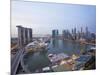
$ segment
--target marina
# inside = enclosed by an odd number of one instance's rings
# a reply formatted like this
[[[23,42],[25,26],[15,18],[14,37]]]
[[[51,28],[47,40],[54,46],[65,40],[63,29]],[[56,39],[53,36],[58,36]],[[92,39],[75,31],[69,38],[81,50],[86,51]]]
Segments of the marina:
[[[89,5],[71,4],[56,3],[36,2],[25,1],[21,1],[13,0],[15,1],[11,1],[11,8],[12,12],[11,17],[12,17],[11,26],[11,75],[22,74],[42,73],[53,72],[73,71],[82,70],[92,70],[96,69],[96,6]]]
[[[55,40],[51,40],[51,41],[48,46],[49,46],[49,49],[46,50],[46,52],[42,52],[41,54],[41,51],[31,53],[31,55],[26,54],[24,58],[23,61],[24,61],[24,65],[27,65],[28,70],[30,70],[30,72],[37,72],[35,73],[40,72],[52,72],[65,71],[78,70],[83,68],[83,64],[86,64],[83,62],[88,62],[86,61],[87,59],[87,58],[89,59],[87,56],[91,56],[89,57],[93,56],[87,52],[89,49],[91,49],[95,50],[95,47],[90,46],[92,45],[86,45],[88,44],[84,45],[83,43],[83,46],[79,44],[78,44],[76,41],[74,45],[72,41],[72,44],[71,42],[69,43],[69,41],[66,41],[66,42],[62,40],[63,44],[62,42],[61,44],[61,40],[56,40],[58,41],[52,42]],[[67,47],[65,50],[63,43],[65,43],[68,45],[69,44],[69,47],[72,48],[68,50]],[[83,58],[82,54],[83,52],[83,55],[85,51],[86,53],[87,51],[86,56],[85,54]],[[80,67],[78,66],[80,61],[81,62]],[[60,47],[63,47],[62,49],[58,48]],[[45,51],[45,48],[42,50]],[[59,47],[57,45],[59,44]],[[74,48],[74,51],[71,50],[73,50]],[[27,58],[25,58],[26,57],[27,55]],[[81,61],[81,60],[83,60],[84,61]],[[77,50],[76,48],[78,48]],[[75,52],[75,48],[76,50]],[[64,51],[63,49],[64,48]],[[80,60],[79,59],[80,59],[82,59]]]

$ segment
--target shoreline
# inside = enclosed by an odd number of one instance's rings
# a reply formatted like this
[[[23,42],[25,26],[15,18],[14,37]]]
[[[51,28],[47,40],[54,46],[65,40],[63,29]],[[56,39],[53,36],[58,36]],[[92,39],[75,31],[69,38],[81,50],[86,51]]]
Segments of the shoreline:
[[[75,40],[65,39],[60,39],[61,40],[74,42],[79,42],[81,44],[93,45],[96,46],[96,44],[95,43],[91,43],[84,41],[79,40]],[[52,38],[54,41],[56,38]],[[59,39],[59,38],[56,39],[60,40]]]

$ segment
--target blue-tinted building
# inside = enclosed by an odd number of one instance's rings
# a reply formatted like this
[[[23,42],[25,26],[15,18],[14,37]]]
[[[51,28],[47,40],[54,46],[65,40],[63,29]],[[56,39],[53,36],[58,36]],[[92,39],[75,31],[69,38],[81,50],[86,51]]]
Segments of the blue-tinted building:
[[[57,38],[59,34],[58,30],[52,30],[52,36],[53,38]]]

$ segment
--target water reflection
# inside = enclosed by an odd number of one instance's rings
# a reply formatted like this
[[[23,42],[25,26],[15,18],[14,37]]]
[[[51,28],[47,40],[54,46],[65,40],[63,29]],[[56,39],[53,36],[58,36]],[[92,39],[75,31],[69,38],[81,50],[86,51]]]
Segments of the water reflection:
[[[28,64],[28,69],[32,72],[34,72],[38,69],[42,69],[44,67],[48,66],[50,63],[49,58],[48,60],[47,56],[45,52],[41,53],[43,52],[35,52],[37,53],[33,53],[33,55],[31,57],[28,55],[29,56],[27,60],[26,58],[27,62],[26,64]],[[25,59],[25,58],[24,57],[24,59]],[[24,61],[25,63],[25,60]]]
[[[60,40],[56,39],[52,39],[52,45],[54,48],[58,48],[59,46],[59,42],[58,41]]]
[[[25,64],[28,64],[28,69],[32,72],[33,72],[37,69],[41,69],[40,68],[48,66],[50,63],[49,59],[48,59],[47,55],[51,53],[57,53],[55,54],[61,53],[65,53],[69,55],[76,54],[78,55],[81,54],[81,53],[89,48],[89,45],[81,44],[79,42],[66,40],[52,39],[51,38],[50,49],[46,51],[44,49],[44,52],[40,52],[31,54],[31,57],[29,54],[28,56],[25,60],[25,61],[24,60]],[[25,62],[26,60],[28,62]]]
[[[51,40],[52,44],[51,42],[51,47],[49,51],[47,52],[54,53],[59,53],[63,52],[69,54],[69,55],[76,54],[81,54],[83,51],[88,49],[88,45],[82,44],[80,44],[80,43],[76,41],[66,40],[53,39]]]

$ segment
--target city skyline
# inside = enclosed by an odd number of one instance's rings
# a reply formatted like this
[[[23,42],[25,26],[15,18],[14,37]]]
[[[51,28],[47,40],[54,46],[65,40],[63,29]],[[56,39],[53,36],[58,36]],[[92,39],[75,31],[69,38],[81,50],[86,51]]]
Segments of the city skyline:
[[[17,36],[17,30],[16,26],[19,25],[27,27],[31,27],[33,31],[33,34],[52,34],[52,30],[54,29],[58,29],[60,34],[61,34],[63,30],[67,30],[65,29],[71,30],[71,29],[76,27],[76,29],[80,31],[80,29],[82,26],[85,31],[85,27],[88,27],[89,31],[94,32],[95,34],[96,30],[96,7],[92,5],[82,5],[68,4],[50,3],[36,2],[32,2],[16,1],[12,1],[12,9],[11,20],[12,18],[11,25],[11,35],[12,37]]]

